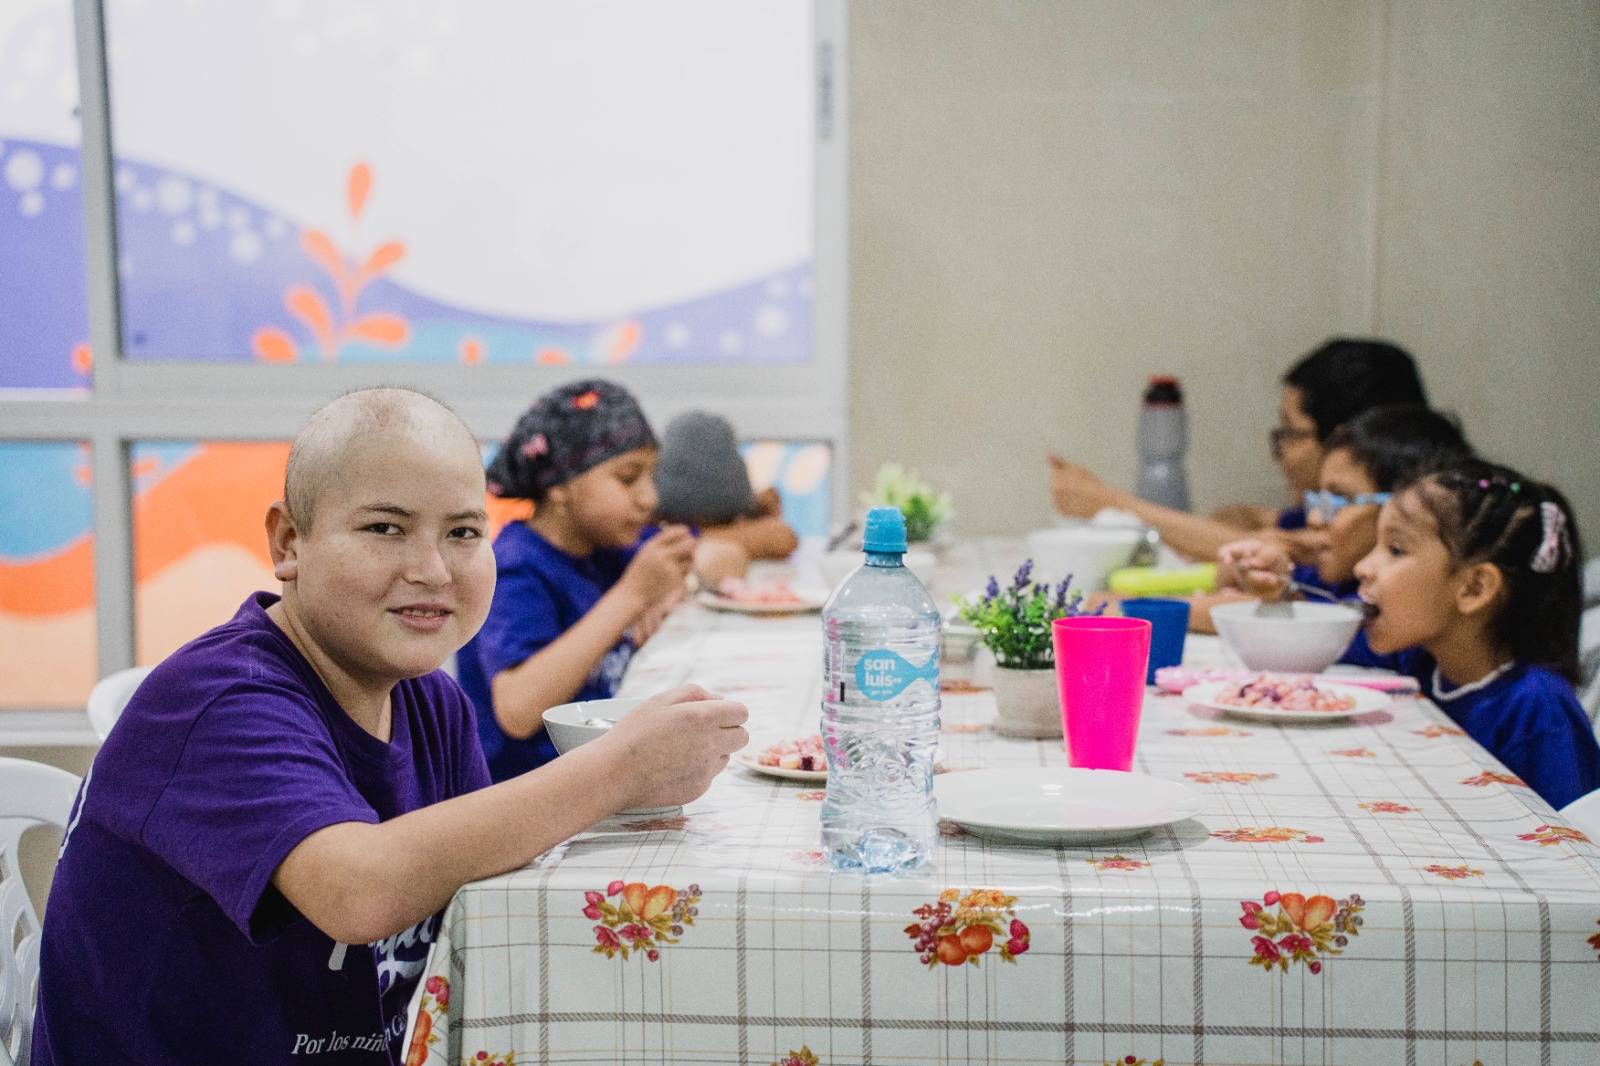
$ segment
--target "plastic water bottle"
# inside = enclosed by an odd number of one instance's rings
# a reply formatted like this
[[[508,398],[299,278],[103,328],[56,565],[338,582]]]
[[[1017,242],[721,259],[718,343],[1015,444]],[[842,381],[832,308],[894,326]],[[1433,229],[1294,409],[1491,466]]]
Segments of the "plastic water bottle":
[[[1139,471],[1135,493],[1146,501],[1180,511],[1189,511],[1190,503],[1184,460],[1187,444],[1186,418],[1178,378],[1153,375],[1144,395],[1138,430]]]
[[[932,773],[940,723],[939,670],[941,616],[926,589],[901,561],[907,544],[903,514],[893,507],[874,507],[867,516],[863,542],[865,561],[832,594],[823,609],[825,690],[822,703],[821,735],[829,773],[821,815],[823,849],[834,870],[869,874],[913,869],[931,859],[937,839],[937,813],[932,791]]]

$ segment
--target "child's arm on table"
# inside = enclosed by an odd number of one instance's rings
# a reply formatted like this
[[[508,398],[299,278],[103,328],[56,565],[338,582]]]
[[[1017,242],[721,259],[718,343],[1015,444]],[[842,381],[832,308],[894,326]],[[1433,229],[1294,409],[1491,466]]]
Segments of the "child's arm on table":
[[[694,552],[695,540],[684,526],[668,526],[641,546],[619,580],[580,620],[545,647],[518,665],[494,675],[490,686],[496,721],[509,736],[524,740],[539,730],[545,710],[571,700],[603,657],[657,605],[681,596]]]
[[[745,551],[750,559],[779,560],[786,559],[798,546],[798,537],[782,518],[780,497],[776,489],[769,487],[756,494],[756,507],[753,514],[736,518],[730,523],[702,528],[702,537],[736,544]]]
[[[1086,468],[1051,454],[1048,458],[1051,468],[1051,491],[1053,504],[1058,512],[1067,517],[1091,518],[1102,509],[1109,508],[1130,512],[1160,533],[1163,543],[1185,558],[1204,561],[1212,559],[1223,545],[1237,538],[1238,530],[1216,520],[1152,504],[1132,494],[1107,485]]]
[[[345,822],[324,827],[303,839],[275,870],[271,881],[296,909],[335,941],[351,944],[371,943],[402,931],[443,907],[463,884],[520,867],[598,820],[627,807],[682,804],[701,796],[732,753],[747,745],[745,705],[717,698],[699,686],[689,685],[652,697],[602,737],[520,777],[379,823]]]

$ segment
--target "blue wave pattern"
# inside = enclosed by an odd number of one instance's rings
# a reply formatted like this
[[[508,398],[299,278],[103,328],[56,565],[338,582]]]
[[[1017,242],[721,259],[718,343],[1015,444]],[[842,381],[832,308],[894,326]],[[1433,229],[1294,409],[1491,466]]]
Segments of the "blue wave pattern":
[[[24,562],[57,552],[89,532],[92,516],[92,488],[81,472],[87,470],[87,446],[73,442],[0,442],[0,557],[13,562]]]
[[[0,249],[0,388],[85,388],[90,378],[72,363],[72,350],[90,339],[79,152],[76,147],[0,137]]]
[[[339,297],[323,270],[300,249],[300,227],[258,204],[178,173],[122,159],[115,165],[124,339],[127,358],[170,361],[253,361],[252,336],[261,328],[280,328],[296,339],[302,360],[321,359],[309,331],[284,308],[284,293],[291,284],[311,285],[335,308]],[[638,341],[626,355],[627,363],[778,365],[808,362],[811,357],[811,266],[808,261],[741,286],[682,303],[605,321],[537,322],[481,314],[443,304],[381,277],[361,289],[356,314],[384,312],[401,316],[411,325],[410,340],[400,349],[347,341],[338,351],[339,362],[423,363],[458,362],[464,340],[473,339],[481,363],[532,364],[542,350],[557,349],[578,364],[608,362],[619,326],[629,320],[639,325]]]

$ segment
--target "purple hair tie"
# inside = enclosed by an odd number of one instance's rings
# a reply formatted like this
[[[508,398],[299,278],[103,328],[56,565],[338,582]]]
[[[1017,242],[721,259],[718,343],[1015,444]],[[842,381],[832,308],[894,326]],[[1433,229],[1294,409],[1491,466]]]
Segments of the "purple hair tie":
[[[1531,571],[1547,575],[1556,569],[1562,554],[1566,536],[1566,516],[1560,507],[1552,501],[1545,501],[1540,504],[1542,528],[1541,544],[1530,561]]]

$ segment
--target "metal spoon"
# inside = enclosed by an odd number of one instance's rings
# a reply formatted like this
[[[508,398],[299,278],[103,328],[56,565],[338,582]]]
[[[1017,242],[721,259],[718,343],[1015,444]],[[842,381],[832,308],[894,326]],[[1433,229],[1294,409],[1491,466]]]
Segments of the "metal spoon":
[[[586,726],[601,728],[610,728],[616,724],[616,719],[601,717],[591,717],[584,720]]]

